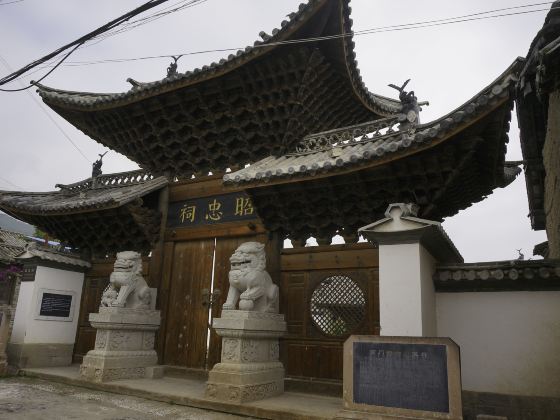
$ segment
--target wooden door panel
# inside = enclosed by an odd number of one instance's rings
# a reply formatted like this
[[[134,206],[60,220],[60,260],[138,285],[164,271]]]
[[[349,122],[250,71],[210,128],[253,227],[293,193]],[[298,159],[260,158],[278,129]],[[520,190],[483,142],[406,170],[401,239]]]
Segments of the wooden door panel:
[[[74,347],[73,362],[77,363],[82,361],[83,356],[85,356],[89,350],[93,349],[95,345],[95,329],[91,327],[89,320],[89,313],[98,312],[102,294],[104,290],[109,282],[109,276],[101,278],[97,278],[85,277],[82,293],[75,344]]]
[[[284,364],[287,376],[305,378],[336,380],[342,380],[343,344],[350,334],[362,334],[379,335],[379,306],[377,256],[377,250],[362,244],[348,246],[324,247],[324,251],[314,247],[307,250],[289,250],[282,258],[281,313],[285,314],[288,332],[281,340],[281,359]],[[364,316],[349,333],[339,336],[331,336],[321,330],[312,319],[310,308],[312,295],[316,287],[324,280],[333,276],[350,277],[362,292],[365,300]]]
[[[173,254],[172,270],[168,302],[164,363],[192,368],[204,368],[206,360],[206,344],[208,329],[208,308],[202,305],[201,289],[210,288],[214,247],[214,239],[193,241],[176,243]]]

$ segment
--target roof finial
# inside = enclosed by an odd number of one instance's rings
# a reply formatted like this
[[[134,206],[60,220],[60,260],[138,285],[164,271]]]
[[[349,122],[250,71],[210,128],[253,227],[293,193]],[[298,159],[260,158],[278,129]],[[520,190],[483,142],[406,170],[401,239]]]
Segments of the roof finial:
[[[96,178],[102,174],[101,166],[102,168],[102,160],[105,155],[110,151],[108,149],[106,152],[102,154],[98,154],[99,158],[99,159],[95,161],[92,165],[92,178]]]
[[[421,110],[420,105],[429,105],[429,102],[418,103],[417,97],[415,96],[414,91],[406,92],[405,88],[411,79],[407,79],[400,87],[393,84],[387,85],[399,91],[399,99],[402,105],[399,117],[400,124],[399,128],[400,130],[413,128],[415,126],[419,124],[419,113]]]
[[[519,253],[517,260],[524,260],[525,258],[524,259],[524,255],[521,251],[523,250],[521,249],[517,249],[518,255]]]
[[[170,77],[176,74],[177,74],[177,64],[178,60],[184,55],[180,55],[178,56],[171,56],[171,59],[172,57],[174,61],[167,67],[167,77]]]

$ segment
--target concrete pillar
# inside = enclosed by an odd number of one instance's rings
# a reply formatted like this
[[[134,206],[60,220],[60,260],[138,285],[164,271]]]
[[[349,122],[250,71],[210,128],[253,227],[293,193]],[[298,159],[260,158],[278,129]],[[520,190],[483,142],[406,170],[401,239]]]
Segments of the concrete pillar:
[[[437,336],[435,292],[432,277],[437,263],[461,263],[463,259],[439,223],[416,217],[417,207],[413,204],[396,203],[389,206],[385,214],[385,218],[359,229],[359,232],[372,242],[379,246],[379,288],[380,310],[380,334],[386,336]]]

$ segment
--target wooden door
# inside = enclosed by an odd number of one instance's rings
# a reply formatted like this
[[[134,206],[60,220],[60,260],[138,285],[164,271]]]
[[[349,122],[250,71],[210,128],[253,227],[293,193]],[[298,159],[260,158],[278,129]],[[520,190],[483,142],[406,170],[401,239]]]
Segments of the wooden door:
[[[89,350],[93,349],[95,345],[96,329],[91,326],[89,320],[89,314],[97,312],[101,301],[102,294],[109,282],[109,275],[102,277],[92,277],[86,276],[84,282],[78,322],[76,340],[74,348],[73,363],[81,363],[83,358]]]
[[[281,339],[281,357],[287,376],[292,377],[334,380],[342,381],[343,352],[343,344],[350,334],[362,334],[379,335],[378,251],[368,244],[351,244],[349,245],[318,247],[284,250],[282,257],[281,312],[285,314],[288,331],[286,336]]]
[[[165,341],[163,361],[165,364],[192,368],[205,368],[208,331],[208,307],[203,305],[202,290],[211,288],[212,272],[215,240],[212,238],[193,241],[177,242],[173,248],[173,257],[171,265],[171,275],[166,316]]]

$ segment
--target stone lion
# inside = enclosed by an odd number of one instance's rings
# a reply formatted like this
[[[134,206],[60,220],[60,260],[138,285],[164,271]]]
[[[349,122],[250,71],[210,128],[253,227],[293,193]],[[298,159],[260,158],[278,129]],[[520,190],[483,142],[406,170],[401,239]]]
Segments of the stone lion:
[[[101,300],[101,307],[123,307],[132,308],[149,309],[152,303],[152,293],[142,275],[142,259],[139,253],[132,251],[117,252],[117,256],[114,266],[114,270],[110,276],[110,282],[104,291]]]
[[[266,271],[266,260],[264,248],[264,244],[257,242],[247,242],[240,245],[230,258],[231,268],[229,275],[229,289],[227,299],[223,306],[224,310],[234,310],[239,300],[239,310],[278,313],[278,300],[279,292],[278,288],[272,281],[271,277]]]

